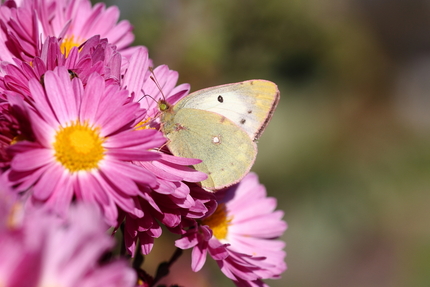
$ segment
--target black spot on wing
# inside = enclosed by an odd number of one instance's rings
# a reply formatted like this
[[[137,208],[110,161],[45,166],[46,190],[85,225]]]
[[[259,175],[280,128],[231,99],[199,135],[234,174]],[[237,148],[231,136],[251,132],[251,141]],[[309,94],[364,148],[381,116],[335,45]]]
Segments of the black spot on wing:
[[[223,103],[223,98],[220,94],[217,99],[219,101],[217,102]]]
[[[250,114],[252,113],[252,110],[248,110],[247,113]]]
[[[246,120],[245,119],[241,119],[240,122],[241,124],[245,124]]]

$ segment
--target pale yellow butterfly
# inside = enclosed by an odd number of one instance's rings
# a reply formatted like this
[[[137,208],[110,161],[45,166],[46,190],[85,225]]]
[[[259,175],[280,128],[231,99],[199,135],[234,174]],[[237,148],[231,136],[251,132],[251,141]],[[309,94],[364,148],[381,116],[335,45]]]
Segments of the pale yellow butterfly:
[[[209,190],[216,190],[233,185],[241,180],[250,170],[255,160],[257,152],[256,141],[260,136],[271,119],[280,97],[276,84],[265,80],[250,80],[242,82],[212,87],[197,91],[188,95],[172,106],[163,100],[159,100],[159,108],[162,113],[160,120],[162,125],[161,130],[168,139],[167,145],[172,154],[181,157],[202,159],[201,163],[194,165],[195,169],[207,174],[208,178],[201,182],[202,187]]]

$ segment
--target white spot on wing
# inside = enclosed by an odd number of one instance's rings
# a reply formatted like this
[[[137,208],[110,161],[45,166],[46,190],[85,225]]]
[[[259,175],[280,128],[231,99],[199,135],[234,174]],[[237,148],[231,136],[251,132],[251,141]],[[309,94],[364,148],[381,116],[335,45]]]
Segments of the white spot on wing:
[[[213,136],[212,139],[212,143],[217,145],[221,144],[221,136],[219,135],[217,136]]]

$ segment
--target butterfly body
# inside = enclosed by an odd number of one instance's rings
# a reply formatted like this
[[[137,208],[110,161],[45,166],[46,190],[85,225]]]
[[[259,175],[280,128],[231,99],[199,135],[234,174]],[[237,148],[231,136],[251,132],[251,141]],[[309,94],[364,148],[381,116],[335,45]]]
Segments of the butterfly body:
[[[162,124],[162,131],[169,140],[167,145],[172,153],[177,156],[189,158],[197,158],[203,161],[193,167],[207,174],[208,178],[201,182],[202,187],[211,190],[217,190],[234,184],[241,180],[249,171],[255,160],[257,152],[256,141],[268,123],[279,100],[279,93],[275,84],[271,82],[262,80],[253,80],[208,88],[190,94],[171,107],[166,103],[159,104],[162,114],[160,119]]]

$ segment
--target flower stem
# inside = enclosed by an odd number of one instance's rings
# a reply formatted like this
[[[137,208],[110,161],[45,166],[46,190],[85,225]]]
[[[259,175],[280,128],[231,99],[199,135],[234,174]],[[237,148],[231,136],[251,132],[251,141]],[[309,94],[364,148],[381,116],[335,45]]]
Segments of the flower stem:
[[[168,262],[162,262],[158,267],[155,278],[150,286],[151,287],[155,286],[156,283],[162,278],[168,275],[169,274],[169,270],[173,263],[182,255],[183,251],[182,249],[177,248],[172,256]]]

